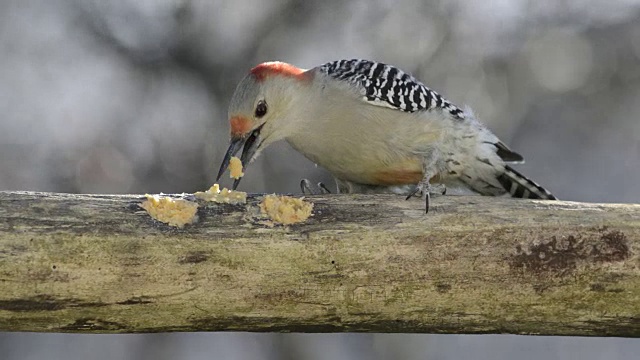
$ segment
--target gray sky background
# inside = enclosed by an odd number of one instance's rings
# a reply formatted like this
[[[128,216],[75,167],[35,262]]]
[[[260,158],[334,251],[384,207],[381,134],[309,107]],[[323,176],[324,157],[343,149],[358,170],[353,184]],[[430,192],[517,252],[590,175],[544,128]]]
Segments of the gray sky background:
[[[1,0],[0,13],[0,189],[95,193],[192,192],[210,187],[229,140],[226,107],[237,82],[256,63],[280,59],[306,68],[340,58],[366,58],[393,64],[413,74],[458,105],[468,105],[504,141],[528,159],[519,169],[565,200],[640,203],[640,0],[569,0],[405,1],[181,0]],[[99,336],[32,334],[0,334],[0,359],[385,359],[624,359],[638,357],[640,343],[633,340],[503,336],[235,334],[210,334]],[[304,177],[333,184],[328,174],[282,143],[269,148],[248,170],[240,190],[252,192],[298,192],[298,181]]]

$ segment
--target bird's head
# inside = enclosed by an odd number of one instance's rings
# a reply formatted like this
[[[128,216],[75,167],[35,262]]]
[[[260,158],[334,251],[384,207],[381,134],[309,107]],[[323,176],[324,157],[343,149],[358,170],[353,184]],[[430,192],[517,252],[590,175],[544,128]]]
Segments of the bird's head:
[[[280,62],[266,62],[256,66],[240,81],[233,95],[229,106],[230,138],[230,144],[219,170],[216,181],[218,181],[229,165],[231,157],[238,153],[242,147],[241,161],[244,168],[257,157],[264,148],[270,144],[286,137],[295,127],[294,121],[297,114],[292,110],[292,106],[302,84],[308,83],[311,79],[309,73],[292,65]],[[240,181],[238,178],[234,183],[232,189],[236,189]]]

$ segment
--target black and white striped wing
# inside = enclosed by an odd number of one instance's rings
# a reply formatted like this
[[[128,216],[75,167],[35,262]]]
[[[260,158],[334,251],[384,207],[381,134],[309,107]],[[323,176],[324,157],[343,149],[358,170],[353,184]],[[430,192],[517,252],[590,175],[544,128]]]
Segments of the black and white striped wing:
[[[466,116],[463,111],[434,91],[427,87],[414,77],[393,66],[367,60],[353,59],[351,60],[341,60],[327,63],[319,67],[320,71],[336,79],[349,82],[357,86],[363,95],[363,100],[374,105],[391,108],[406,112],[414,112],[439,109],[450,113],[453,117],[462,119]]]

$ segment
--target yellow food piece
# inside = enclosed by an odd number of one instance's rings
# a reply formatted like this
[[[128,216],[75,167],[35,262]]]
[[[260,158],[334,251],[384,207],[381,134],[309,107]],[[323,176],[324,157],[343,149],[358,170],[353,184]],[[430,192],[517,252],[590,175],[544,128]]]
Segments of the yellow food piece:
[[[219,184],[214,184],[212,187],[204,192],[197,192],[194,194],[196,198],[201,199],[207,201],[211,201],[219,203],[240,204],[246,203],[247,192],[235,191],[224,188],[220,190]]]
[[[263,201],[260,205],[261,213],[268,216],[272,220],[285,225],[299,223],[308,219],[308,217],[312,215],[313,204],[306,202],[302,199],[286,196],[266,195]]]
[[[196,203],[181,199],[174,199],[166,196],[146,194],[147,199],[140,206],[147,211],[152,218],[165,223],[171,226],[175,226],[179,228],[183,228],[187,224],[193,223],[198,220],[196,215],[198,207]]]
[[[238,179],[244,176],[243,168],[241,160],[237,157],[233,156],[230,160],[230,164],[229,168],[230,170],[230,177],[234,179]]]

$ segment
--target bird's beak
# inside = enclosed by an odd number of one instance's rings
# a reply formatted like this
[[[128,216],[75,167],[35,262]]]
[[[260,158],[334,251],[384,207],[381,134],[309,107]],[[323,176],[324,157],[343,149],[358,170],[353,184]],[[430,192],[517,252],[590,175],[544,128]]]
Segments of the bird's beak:
[[[260,131],[264,124],[250,132],[248,136],[242,137],[235,137],[231,139],[230,145],[225,155],[217,176],[216,181],[217,183],[222,175],[227,169],[230,163],[231,157],[237,154],[241,147],[244,147],[240,159],[244,169],[251,161],[261,143],[260,138]],[[234,191],[240,183],[241,178],[234,180],[232,188]]]
[[[233,156],[239,151],[243,144],[244,139],[239,137],[235,137],[231,139],[230,145],[225,155],[216,178],[216,183],[218,182],[222,175],[227,169],[229,166],[232,155]]]

